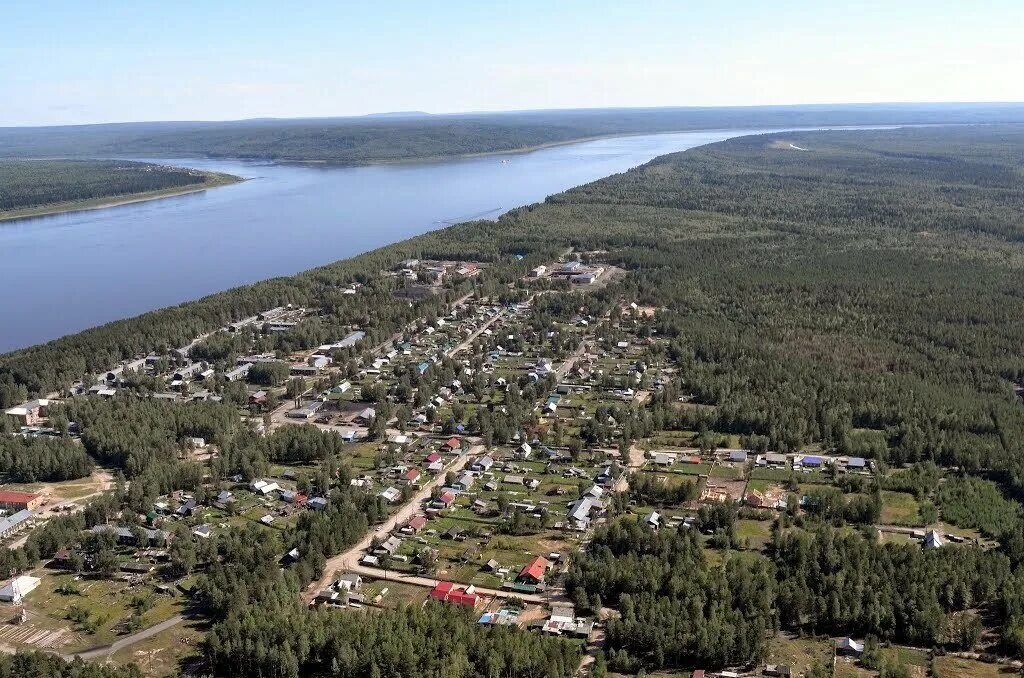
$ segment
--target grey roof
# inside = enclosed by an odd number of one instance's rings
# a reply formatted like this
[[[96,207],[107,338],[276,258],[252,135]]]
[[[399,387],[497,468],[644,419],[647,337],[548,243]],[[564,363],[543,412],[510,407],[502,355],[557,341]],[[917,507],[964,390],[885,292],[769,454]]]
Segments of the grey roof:
[[[594,502],[592,498],[588,497],[584,497],[571,505],[569,509],[569,517],[576,521],[585,522],[589,519],[590,512],[594,506]]]
[[[32,512],[27,509],[23,509],[7,517],[0,519],[0,534],[4,534],[22,524],[32,516]]]

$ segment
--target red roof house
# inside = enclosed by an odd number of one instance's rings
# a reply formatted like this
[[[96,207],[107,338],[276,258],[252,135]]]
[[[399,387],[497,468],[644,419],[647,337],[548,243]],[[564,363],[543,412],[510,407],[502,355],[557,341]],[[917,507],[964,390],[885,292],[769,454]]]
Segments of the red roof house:
[[[537,556],[520,571],[519,579],[533,583],[539,583],[543,582],[547,569],[550,565],[549,561],[543,557]]]
[[[421,514],[413,517],[408,523],[408,527],[415,532],[417,532],[423,528],[427,523],[427,517]]]
[[[445,443],[445,447],[452,451],[458,450],[461,446],[461,440],[457,437],[452,437]]]
[[[448,596],[451,592],[455,585],[451,582],[438,582],[428,595],[434,599],[443,601],[447,599]]]
[[[447,597],[447,602],[468,607],[475,607],[478,601],[478,597],[476,593],[469,593],[468,591],[460,590],[455,590]]]
[[[469,589],[458,587],[453,582],[438,582],[429,594],[430,598],[440,601],[470,607],[475,607],[479,599],[478,595]]]
[[[425,463],[431,464],[437,461],[441,460],[441,455],[437,452],[433,452],[425,458]]]
[[[411,484],[417,482],[421,474],[420,470],[416,468],[412,468],[407,471],[404,475],[404,479],[407,483]]]
[[[453,505],[456,499],[455,493],[449,490],[445,490],[447,491],[442,492],[438,499],[438,500],[445,508],[449,508]]]

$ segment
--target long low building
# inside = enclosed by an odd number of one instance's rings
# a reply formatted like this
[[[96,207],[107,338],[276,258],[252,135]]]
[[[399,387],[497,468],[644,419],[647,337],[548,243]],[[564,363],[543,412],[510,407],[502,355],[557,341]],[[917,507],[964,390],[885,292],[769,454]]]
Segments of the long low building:
[[[0,518],[0,538],[5,538],[15,533],[26,526],[29,520],[33,515],[31,511],[27,509],[23,509],[8,517]]]
[[[11,510],[34,510],[42,504],[43,500],[43,496],[39,494],[13,491],[0,491],[0,508]]]
[[[311,419],[323,408],[324,404],[322,401],[312,401],[300,407],[291,410],[286,413],[287,418],[300,419]]]

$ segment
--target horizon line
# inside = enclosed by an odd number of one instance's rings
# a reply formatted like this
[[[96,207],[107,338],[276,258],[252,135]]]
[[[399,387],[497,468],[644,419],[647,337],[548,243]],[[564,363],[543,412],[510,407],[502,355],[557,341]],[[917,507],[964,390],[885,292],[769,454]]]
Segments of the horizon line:
[[[310,121],[327,121],[408,120],[423,118],[465,117],[555,113],[579,113],[609,111],[704,111],[750,109],[849,108],[935,106],[939,107],[960,106],[982,107],[987,106],[1024,106],[1024,101],[889,101],[767,104],[701,105],[627,106],[584,107],[484,110],[436,112],[416,110],[402,111],[385,111],[356,114],[298,116],[257,116],[241,118],[114,120],[107,121],[57,124],[26,124],[0,125],[0,130],[40,129],[147,124],[225,124],[255,122]]]

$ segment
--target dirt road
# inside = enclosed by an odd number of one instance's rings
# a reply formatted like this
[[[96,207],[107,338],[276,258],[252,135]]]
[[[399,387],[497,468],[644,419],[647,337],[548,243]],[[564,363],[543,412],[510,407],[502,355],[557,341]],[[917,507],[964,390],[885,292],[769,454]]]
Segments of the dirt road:
[[[488,320],[476,330],[466,339],[455,347],[447,352],[447,357],[451,358],[462,351],[471,346],[474,341],[485,331],[500,318],[504,317],[505,311],[501,310]]]
[[[485,449],[484,445],[476,444],[412,496],[399,510],[380,525],[366,533],[362,539],[345,551],[327,560],[322,577],[309,585],[303,595],[303,600],[308,603],[312,601],[316,594],[328,586],[337,571],[346,570],[383,578],[384,571],[366,567],[359,564],[362,553],[368,548],[375,535],[385,535],[410,518],[418,511],[421,503],[430,496],[433,489],[443,485],[447,472],[457,472],[463,469],[472,457],[483,453]],[[396,576],[393,572],[388,576]]]
[[[587,351],[589,345],[589,341],[583,340],[573,354],[568,357],[555,371],[557,381],[562,381],[568,373],[579,360]]]
[[[131,635],[118,640],[110,644],[68,656],[67,659],[78,657],[87,660],[104,658],[124,648],[146,639],[175,626],[185,620],[180,614],[169,619]]]

